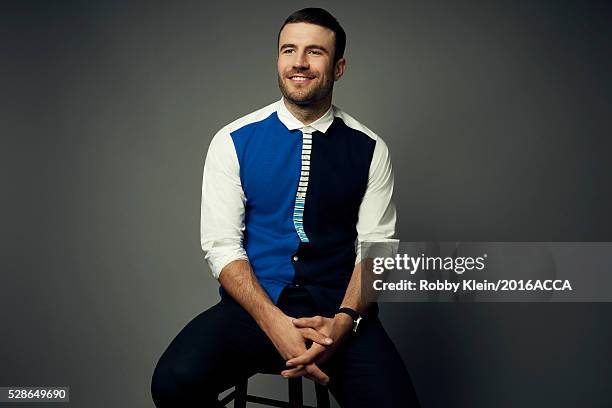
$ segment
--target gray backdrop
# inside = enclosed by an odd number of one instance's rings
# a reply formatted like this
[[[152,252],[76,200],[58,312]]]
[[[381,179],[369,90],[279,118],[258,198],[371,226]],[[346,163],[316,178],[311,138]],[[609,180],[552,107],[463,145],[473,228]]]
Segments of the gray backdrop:
[[[226,123],[279,98],[275,67],[277,29],[290,11],[317,4],[334,12],[348,33],[347,74],[336,86],[335,102],[386,139],[394,160],[400,237],[406,241],[612,241],[610,169],[612,96],[612,14],[609,2],[466,2],[444,1],[355,3],[351,2],[169,2],[133,4],[116,1],[3,3],[0,28],[2,207],[0,310],[0,386],[35,385],[69,385],[73,407],[153,407],[148,390],[154,364],[170,341],[190,319],[218,301],[217,285],[204,263],[199,244],[200,181],[204,155],[213,134]],[[382,306],[382,317],[410,370],[424,407],[610,407],[611,304],[397,304]],[[257,376],[250,389],[270,397],[287,394],[281,378]]]

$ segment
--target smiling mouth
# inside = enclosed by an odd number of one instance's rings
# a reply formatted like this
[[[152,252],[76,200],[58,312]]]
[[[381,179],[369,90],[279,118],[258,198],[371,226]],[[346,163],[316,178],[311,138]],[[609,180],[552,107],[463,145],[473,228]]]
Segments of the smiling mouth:
[[[308,80],[312,79],[314,78],[302,76],[290,76],[289,79],[291,79],[293,81],[304,82]]]

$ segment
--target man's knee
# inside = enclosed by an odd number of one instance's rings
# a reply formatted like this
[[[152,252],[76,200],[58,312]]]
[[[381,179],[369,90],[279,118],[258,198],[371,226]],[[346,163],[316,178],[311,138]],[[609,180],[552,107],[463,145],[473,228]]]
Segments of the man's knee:
[[[187,361],[164,359],[162,358],[158,363],[153,374],[151,384],[151,394],[156,407],[179,407],[184,404],[199,402],[203,406],[213,406],[217,399],[217,395],[211,388],[212,382],[212,373],[201,366],[198,367],[197,374],[194,369],[193,364]]]

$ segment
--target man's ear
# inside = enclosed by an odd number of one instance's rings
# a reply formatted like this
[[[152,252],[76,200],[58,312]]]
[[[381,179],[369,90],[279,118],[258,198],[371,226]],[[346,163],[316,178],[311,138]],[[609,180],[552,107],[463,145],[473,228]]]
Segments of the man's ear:
[[[346,67],[346,62],[345,58],[341,58],[335,63],[334,72],[334,81],[338,81],[341,78],[345,71]]]

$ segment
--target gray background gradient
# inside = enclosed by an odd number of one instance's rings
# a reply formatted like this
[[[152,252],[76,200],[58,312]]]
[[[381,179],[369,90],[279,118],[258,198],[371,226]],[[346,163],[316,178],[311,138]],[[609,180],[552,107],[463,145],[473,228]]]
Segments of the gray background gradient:
[[[72,407],[153,407],[148,388],[155,363],[169,342],[189,320],[218,301],[217,285],[204,263],[199,244],[200,183],[204,156],[214,132],[232,120],[279,98],[275,64],[277,31],[284,18],[294,10],[311,5],[327,7],[340,20],[348,34],[346,75],[336,86],[335,103],[386,139],[394,162],[400,238],[405,241],[612,241],[610,163],[612,119],[612,14],[610,2],[515,1],[295,2],[33,2],[2,2],[0,33],[2,221],[0,304],[0,386],[37,385],[70,385]],[[381,316],[409,368],[424,407],[611,407],[611,304],[524,304],[382,304]],[[270,397],[287,394],[282,378],[257,376],[250,389]]]

